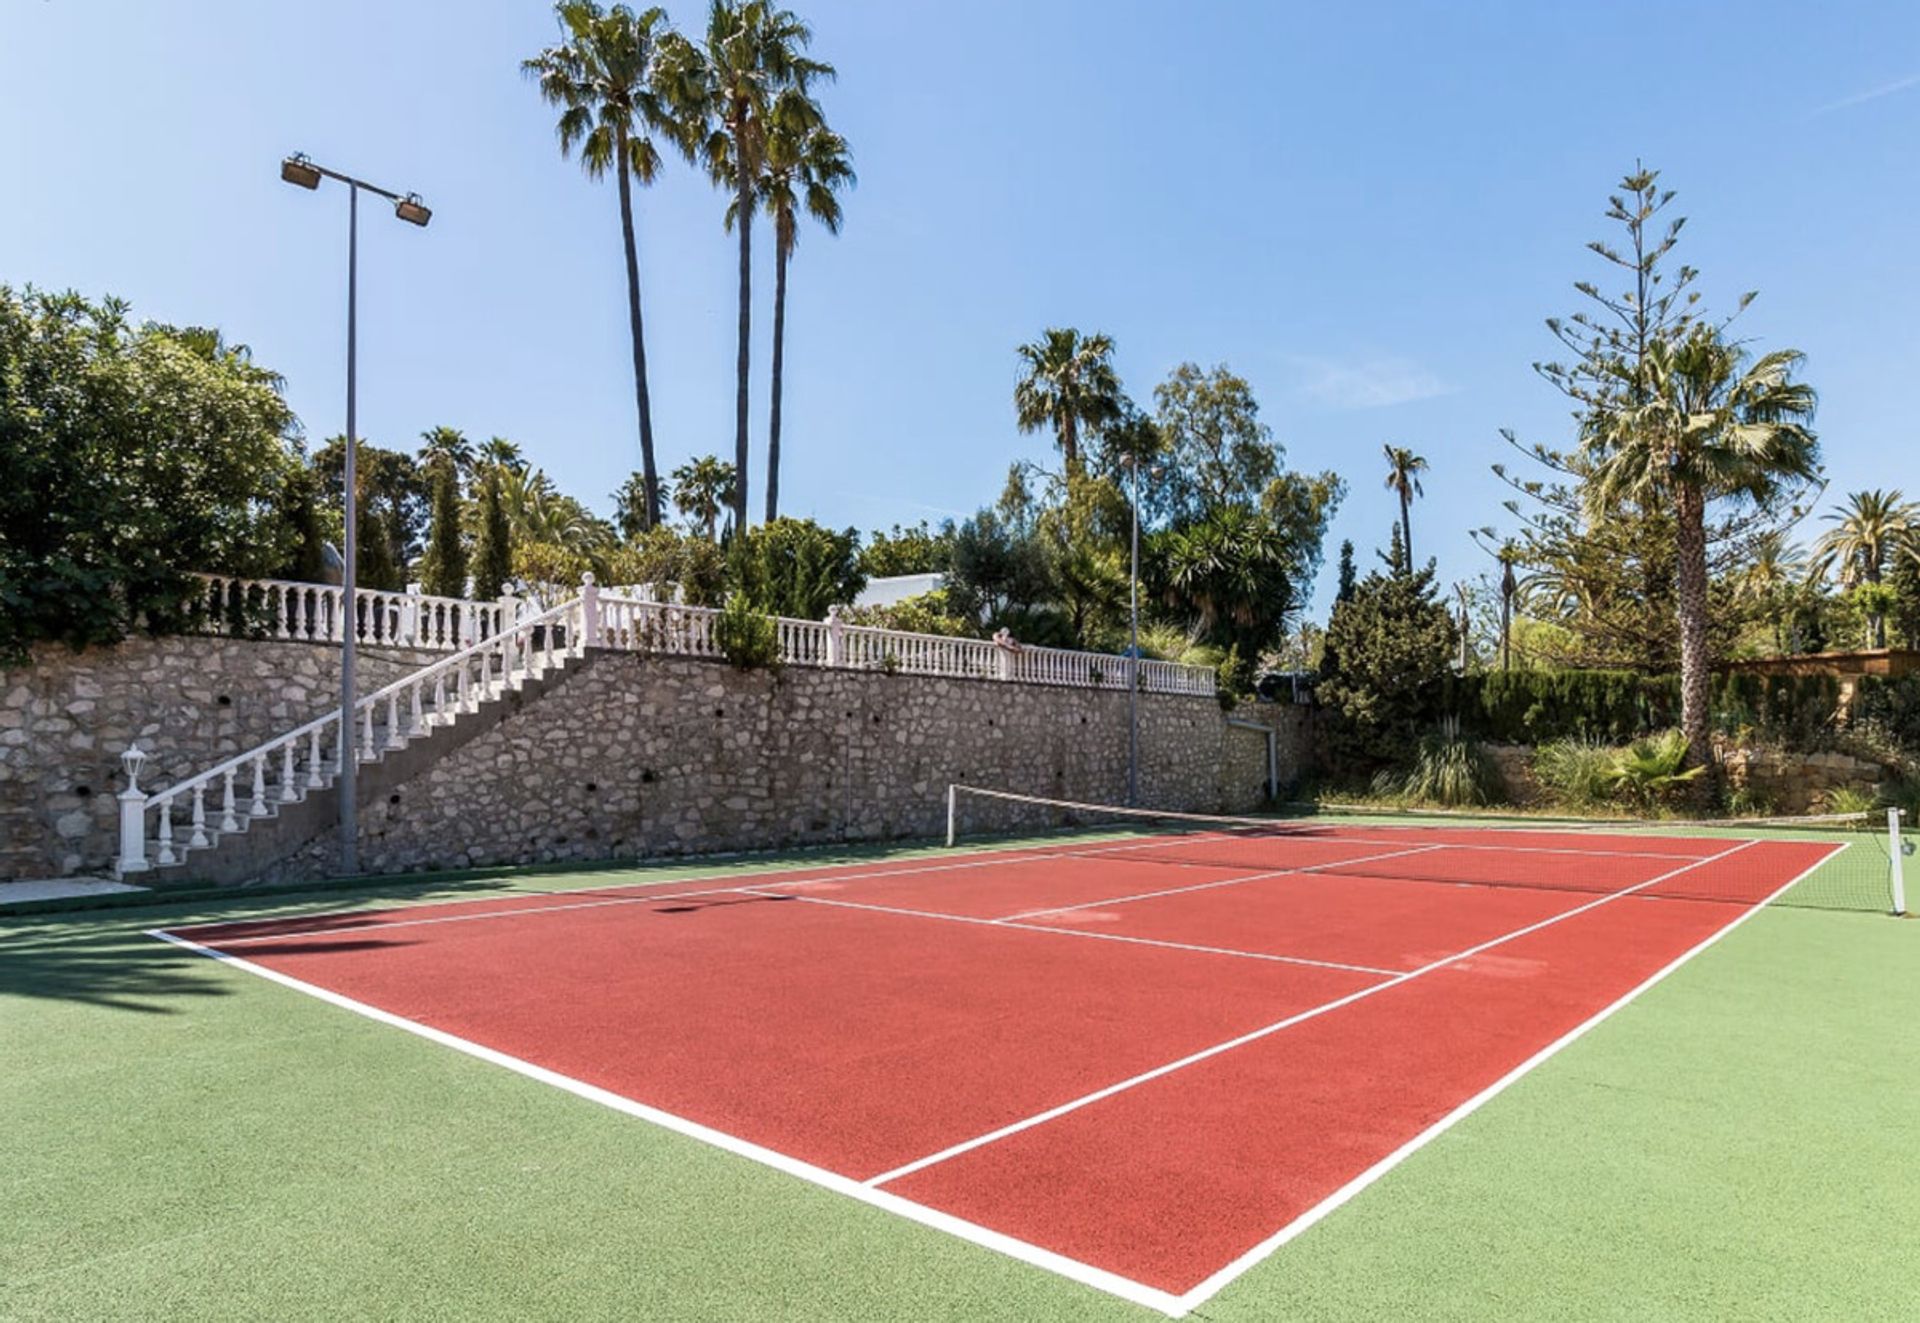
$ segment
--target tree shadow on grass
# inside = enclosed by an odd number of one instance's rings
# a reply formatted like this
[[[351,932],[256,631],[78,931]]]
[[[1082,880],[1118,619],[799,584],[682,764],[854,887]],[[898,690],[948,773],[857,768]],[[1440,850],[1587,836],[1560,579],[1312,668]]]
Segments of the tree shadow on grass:
[[[54,999],[151,1014],[179,1013],[181,999],[227,995],[232,990],[219,979],[206,957],[137,932],[46,929],[0,933],[0,997]]]

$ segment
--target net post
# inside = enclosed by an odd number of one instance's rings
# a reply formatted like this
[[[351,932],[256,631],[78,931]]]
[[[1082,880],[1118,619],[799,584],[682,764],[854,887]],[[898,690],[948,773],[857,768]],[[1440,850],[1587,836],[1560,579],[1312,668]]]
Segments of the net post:
[[[947,814],[946,845],[949,849],[954,846],[956,841],[957,813],[957,784],[950,783],[947,796]]]
[[[1906,906],[1903,870],[1903,843],[1901,833],[1901,809],[1891,806],[1888,810],[1889,849],[1891,868],[1892,912],[1897,916],[1906,914]]]

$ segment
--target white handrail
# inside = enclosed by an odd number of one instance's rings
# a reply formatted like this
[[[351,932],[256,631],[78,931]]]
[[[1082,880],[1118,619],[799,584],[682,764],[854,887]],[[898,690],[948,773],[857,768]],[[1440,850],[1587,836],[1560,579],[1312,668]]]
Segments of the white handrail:
[[[336,585],[268,579],[255,579],[203,573],[194,575],[204,586],[194,605],[206,608],[204,623],[210,632],[225,633],[233,629],[232,614],[237,611],[244,617],[240,628],[255,627],[274,640],[340,642],[345,615],[342,589]],[[355,638],[363,642],[453,651],[493,636],[511,624],[521,604],[510,596],[491,602],[363,588],[356,591]]]
[[[210,844],[209,811],[219,814],[212,832],[238,831],[240,817],[266,817],[272,812],[268,795],[268,765],[276,762],[276,802],[285,803],[301,799],[303,789],[321,788],[349,755],[368,762],[466,711],[476,710],[482,698],[500,691],[517,674],[538,674],[568,655],[578,655],[585,645],[583,599],[575,599],[520,621],[510,628],[427,665],[356,700],[352,710],[354,731],[340,730],[341,712],[337,709],[152,794],[138,792],[137,773],[146,756],[135,748],[125,753],[129,788],[121,794],[121,845],[118,867],[121,873],[146,870],[146,811],[158,809],[158,863],[176,863],[172,814],[175,801],[191,798],[188,847]],[[376,716],[385,708],[384,741],[375,743]],[[565,625],[567,642],[556,648],[556,633]],[[218,804],[209,810],[208,791],[218,791]],[[241,776],[248,777],[245,791],[238,787]],[[304,777],[298,764],[305,753]]]

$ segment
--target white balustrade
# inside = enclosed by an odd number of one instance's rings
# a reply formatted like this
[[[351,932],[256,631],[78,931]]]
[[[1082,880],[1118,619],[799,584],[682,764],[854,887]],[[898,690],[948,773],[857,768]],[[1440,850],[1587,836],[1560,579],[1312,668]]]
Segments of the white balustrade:
[[[254,634],[273,639],[316,642],[342,642],[345,616],[342,588],[334,585],[252,579],[197,574],[204,588],[193,604],[203,610],[203,628],[212,633]],[[362,588],[356,591],[355,637],[358,642],[458,652],[510,628],[522,604],[510,597],[488,602]]]

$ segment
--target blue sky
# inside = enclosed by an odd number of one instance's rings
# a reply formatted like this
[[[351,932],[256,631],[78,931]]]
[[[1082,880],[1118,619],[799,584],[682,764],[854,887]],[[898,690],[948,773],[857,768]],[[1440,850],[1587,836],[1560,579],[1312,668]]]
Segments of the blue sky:
[[[1328,544],[1383,545],[1392,510],[1379,473],[1382,442],[1413,445],[1433,463],[1414,538],[1450,581],[1483,567],[1464,529],[1500,519],[1499,429],[1564,440],[1565,408],[1528,365],[1553,349],[1541,319],[1573,309],[1608,190],[1639,157],[1660,168],[1690,220],[1683,251],[1716,306],[1760,289],[1741,327],[1762,346],[1805,349],[1834,488],[1920,485],[1907,391],[1920,357],[1920,323],[1909,314],[1920,273],[1920,7],[1909,4],[1379,4],[891,3],[803,0],[819,53],[842,71],[824,98],[861,174],[840,238],[807,232],[791,270],[784,509],[864,529],[967,512],[997,495],[1009,461],[1048,450],[1013,427],[1014,346],[1053,323],[1107,331],[1136,399],[1182,359],[1228,364],[1251,381],[1293,467],[1342,471],[1353,488]],[[361,429],[374,442],[408,444],[435,423],[512,437],[562,485],[599,508],[637,460],[614,194],[557,155],[550,116],[516,66],[554,36],[549,7],[531,0],[425,3],[0,0],[0,280],[129,297],[140,316],[219,326],[280,372],[311,437],[342,429],[344,192],[304,193],[279,183],[276,161],[291,149],[426,197],[436,216],[424,233],[371,210],[363,217]],[[734,275],[719,195],[678,162],[639,204],[656,426],[663,467],[732,445]],[[754,509],[760,510],[771,273],[763,262],[756,296]],[[704,11],[681,0],[671,16],[690,27]]]

